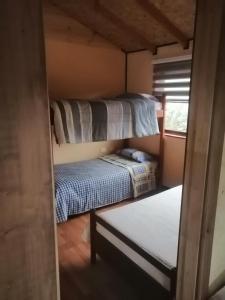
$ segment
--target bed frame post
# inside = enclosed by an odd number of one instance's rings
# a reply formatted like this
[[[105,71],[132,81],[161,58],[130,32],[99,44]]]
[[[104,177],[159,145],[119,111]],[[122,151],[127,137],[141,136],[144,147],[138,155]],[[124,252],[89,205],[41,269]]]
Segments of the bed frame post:
[[[222,249],[222,239],[224,239],[224,232],[219,236],[214,227],[218,225],[217,221],[222,220],[223,214],[222,209],[217,215],[217,210],[222,203],[223,191],[223,173],[224,169],[223,154],[225,126],[225,114],[224,103],[225,87],[224,83],[225,65],[225,59],[224,55],[225,49],[225,0],[216,1],[210,0],[197,0],[197,6],[192,73],[190,102],[184,178],[178,257],[177,299],[188,300],[199,300],[206,299],[225,282],[222,273],[214,259]],[[220,237],[219,247],[214,247],[213,242],[217,242]],[[221,263],[224,268],[224,260],[221,255]],[[204,51],[209,48],[213,51]],[[211,269],[211,265],[217,269]],[[216,201],[220,200],[221,204]]]
[[[165,126],[165,115],[166,97],[164,93],[161,97],[162,108],[163,114],[164,115],[160,116],[159,121],[160,139],[159,159],[159,176],[158,180],[159,185],[163,185],[163,174],[164,156],[164,144]]]
[[[172,270],[171,281],[171,299],[175,299],[174,298],[176,294],[176,286],[177,276],[177,272],[176,268]]]
[[[91,264],[95,264],[96,262],[96,256],[95,239],[96,223],[96,221],[95,210],[91,210],[90,215],[90,237],[91,245],[90,256],[90,260]]]

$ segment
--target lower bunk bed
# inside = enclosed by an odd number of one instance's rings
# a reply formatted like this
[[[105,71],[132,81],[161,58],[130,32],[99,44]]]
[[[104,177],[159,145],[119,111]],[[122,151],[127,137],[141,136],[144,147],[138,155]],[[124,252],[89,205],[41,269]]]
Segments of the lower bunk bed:
[[[101,207],[119,202],[123,200],[134,198],[147,193],[155,189],[156,188],[157,166],[157,160],[147,161],[140,163],[116,154],[110,154],[97,159],[54,166],[55,187],[56,211],[57,222],[60,223],[67,221],[68,217],[74,215],[83,213]]]
[[[97,254],[110,262],[117,268],[136,285],[140,288],[141,293],[147,292],[148,297],[155,300],[171,299],[175,298],[176,284],[177,256],[179,231],[181,201],[182,185],[131,204],[101,212],[91,211],[91,262],[95,263]],[[144,295],[140,295],[141,300]]]

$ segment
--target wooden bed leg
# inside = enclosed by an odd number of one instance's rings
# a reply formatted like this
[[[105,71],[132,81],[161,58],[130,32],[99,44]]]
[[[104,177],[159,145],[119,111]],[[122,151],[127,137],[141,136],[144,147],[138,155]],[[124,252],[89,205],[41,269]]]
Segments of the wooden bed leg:
[[[91,210],[90,215],[90,239],[91,245],[90,256],[90,260],[91,264],[95,264],[96,262],[96,256],[95,239],[96,225],[95,210]]]
[[[160,139],[160,146],[159,163],[159,172],[158,185],[161,186],[163,185],[163,176],[164,158],[164,147],[165,129],[165,114],[166,98],[164,93],[161,98],[162,107],[163,113],[163,118],[162,116],[159,120]]]
[[[175,299],[176,291],[176,286],[177,276],[177,272],[175,268],[172,272],[171,281],[171,300],[174,300]]]

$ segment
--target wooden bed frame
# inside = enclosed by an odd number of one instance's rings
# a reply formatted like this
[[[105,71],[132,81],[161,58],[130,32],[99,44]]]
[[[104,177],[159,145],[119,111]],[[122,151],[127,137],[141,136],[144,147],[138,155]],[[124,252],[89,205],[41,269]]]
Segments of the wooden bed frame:
[[[154,94],[155,97],[161,102],[162,106],[161,110],[158,110],[157,113],[157,117],[159,126],[160,136],[160,145],[158,158],[159,164],[159,171],[158,184],[159,186],[162,185],[163,168],[164,160],[164,145],[165,125],[165,110],[166,98],[165,94]],[[52,108],[50,106],[50,123],[52,128],[52,132],[54,135],[57,143],[57,139],[54,129],[54,112]],[[127,143],[128,139],[125,139],[125,145],[129,144]],[[50,97],[50,102],[52,98],[53,100],[53,97]]]
[[[113,227],[96,215],[95,210],[92,210],[90,216],[90,223],[91,245],[91,263],[94,264],[96,263],[96,255],[98,254],[110,263],[126,277],[137,289],[141,295],[139,296],[143,297],[148,296],[155,300],[170,300],[174,299],[176,291],[176,275],[177,273],[176,268],[172,269],[172,270],[168,268],[163,264],[141,248],[136,244]],[[159,270],[170,279],[171,283],[171,287],[170,292],[163,287],[153,278],[143,270],[129,258],[124,254],[104,237],[96,230],[96,225],[98,223],[100,224],[115,236]]]
[[[157,116],[159,127],[160,134],[158,136],[160,140],[160,148],[159,155],[157,155],[158,165],[156,176],[156,189],[151,191],[136,198],[134,199],[137,200],[141,199],[144,197],[149,196],[155,191],[163,186],[162,182],[163,172],[164,149],[164,138],[165,130],[164,126],[165,114],[165,94],[154,94],[154,95],[158,100],[161,104],[161,109],[157,111]],[[54,135],[54,121],[53,123],[54,117],[54,112],[51,108],[50,111],[50,116],[52,128],[52,132]],[[133,196],[132,198],[127,198],[116,202],[112,204],[108,204],[104,205],[105,207],[117,204],[122,201],[134,200]],[[75,215],[71,215],[67,217],[69,218],[74,216]]]
[[[160,110],[157,111],[157,116],[160,134],[159,151],[159,155],[157,155],[159,164],[159,175],[157,180],[157,184],[158,186],[162,186],[163,184],[163,176],[164,156],[164,148],[165,128],[165,115],[166,99],[166,95],[161,93],[154,93],[153,96],[154,96],[158,99],[161,104],[162,105]],[[128,144],[129,139],[126,139],[125,142],[125,147],[129,147],[129,142]]]
[[[162,109],[157,112],[157,116],[159,125],[160,137],[160,141],[159,158],[159,177],[158,181],[159,185],[162,185],[163,175],[164,157],[164,146],[165,128],[165,114],[166,98],[165,94],[160,94],[162,95],[155,95],[160,101],[162,105]]]

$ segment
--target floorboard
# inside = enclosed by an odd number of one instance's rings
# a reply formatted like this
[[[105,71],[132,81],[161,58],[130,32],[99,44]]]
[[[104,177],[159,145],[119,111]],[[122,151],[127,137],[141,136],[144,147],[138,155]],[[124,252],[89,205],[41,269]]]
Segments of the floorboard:
[[[59,260],[60,278],[61,300],[89,299],[120,300],[124,299],[135,300],[139,299],[137,293],[131,285],[119,274],[105,262],[98,258],[96,265],[90,265],[90,246],[87,232],[88,232],[87,228],[89,227],[89,214],[85,214],[83,215],[74,217],[64,224],[60,224],[57,226],[58,236]]]
[[[88,213],[82,215],[76,216],[68,220],[66,223],[57,225],[58,238],[59,258],[60,282],[61,296],[61,300],[81,300],[85,299],[100,300],[139,300],[143,299],[138,291],[134,287],[130,285],[128,281],[109,265],[105,262],[98,258],[96,265],[90,265],[90,246],[88,234],[89,230],[89,223],[90,217]],[[131,201],[124,201],[116,206],[127,205]],[[155,300],[149,295],[147,300]],[[166,189],[162,188],[158,192]],[[103,210],[110,209],[108,208],[104,208]]]

